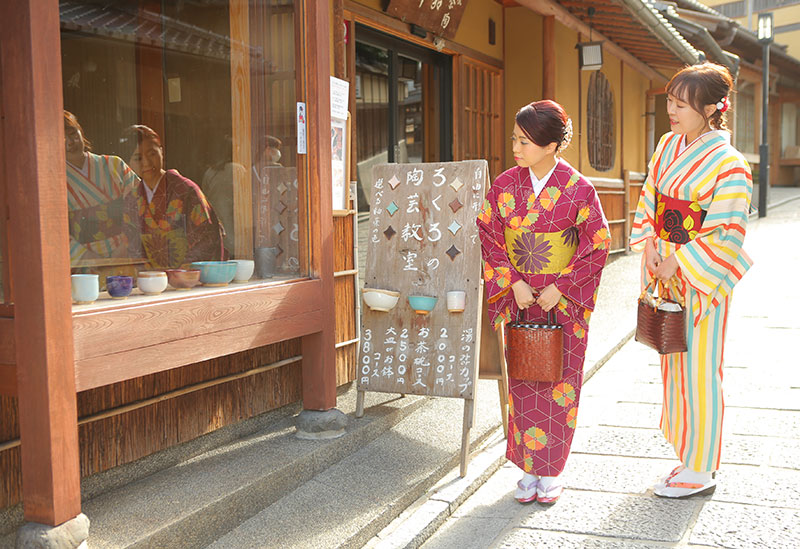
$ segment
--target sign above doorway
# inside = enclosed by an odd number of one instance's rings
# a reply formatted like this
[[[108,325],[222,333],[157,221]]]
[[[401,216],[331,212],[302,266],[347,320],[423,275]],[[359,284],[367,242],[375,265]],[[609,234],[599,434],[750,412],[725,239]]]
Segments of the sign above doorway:
[[[452,39],[455,35],[468,0],[390,0],[385,12],[408,23],[412,23],[446,39]]]

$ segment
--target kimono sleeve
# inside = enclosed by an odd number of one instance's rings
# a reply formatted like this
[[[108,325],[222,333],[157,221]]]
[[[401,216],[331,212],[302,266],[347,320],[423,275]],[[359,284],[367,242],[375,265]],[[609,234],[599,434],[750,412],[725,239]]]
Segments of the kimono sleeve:
[[[742,258],[747,258],[742,249],[745,235],[752,192],[752,176],[746,161],[737,155],[731,155],[722,162],[713,192],[713,197],[702,225],[695,238],[674,252],[682,273],[690,285],[702,294],[709,295],[728,279],[733,270],[735,278],[739,278],[750,265],[742,265]]]
[[[129,166],[119,158],[114,158],[117,162],[115,167],[120,181],[121,194],[123,198],[123,217],[122,221],[123,231],[127,241],[127,257],[134,258],[144,258],[145,254],[141,240],[142,224],[140,207],[144,199],[140,186],[144,183]]]
[[[605,218],[599,198],[594,188],[587,183],[586,199],[578,210],[575,227],[578,232],[578,246],[574,255],[568,266],[562,270],[555,284],[559,291],[570,300],[590,311],[594,310],[595,298],[595,292],[599,284],[602,271],[608,257],[611,241],[608,224]]]
[[[185,230],[188,247],[188,251],[185,262],[210,259],[217,260],[222,259],[223,255],[222,235],[216,217],[212,214],[211,207],[200,188],[195,184],[190,182],[184,201],[184,210]]]
[[[484,264],[484,271],[485,291],[487,300],[490,304],[501,298],[509,292],[512,284],[523,277],[513,268],[506,249],[503,218],[499,215],[498,194],[508,195],[500,192],[500,187],[496,180],[487,194],[483,207],[477,218],[477,222]]]
[[[633,222],[630,238],[630,244],[632,251],[639,252],[643,252],[645,241],[649,238],[655,236],[655,180],[656,172],[655,168],[658,159],[663,152],[664,145],[667,136],[663,135],[659,142],[649,164],[648,173],[641,192]]]

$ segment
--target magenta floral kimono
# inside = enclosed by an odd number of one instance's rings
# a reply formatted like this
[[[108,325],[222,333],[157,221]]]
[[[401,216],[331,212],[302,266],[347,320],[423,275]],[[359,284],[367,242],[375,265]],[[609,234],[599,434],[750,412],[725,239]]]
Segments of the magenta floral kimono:
[[[525,471],[542,476],[556,476],[562,472],[569,452],[576,423],[577,409],[582,382],[589,318],[594,307],[597,288],[610,246],[609,230],[595,188],[564,160],[558,160],[555,170],[537,197],[534,193],[528,168],[513,167],[497,177],[490,189],[477,221],[482,247],[485,287],[490,317],[496,328],[517,317],[519,312],[510,286],[521,278],[538,292],[554,282],[563,295],[555,310],[556,321],[564,327],[564,378],[557,383],[535,382],[509,379],[509,427],[507,458]],[[525,313],[525,319],[545,321],[548,315],[535,303]]]
[[[184,177],[175,170],[168,170],[154,192],[152,200],[148,203],[144,187],[145,183],[141,182],[138,191],[138,209],[141,222],[141,239],[148,262],[148,268],[158,269],[177,268],[194,261],[209,260],[219,260],[224,258],[223,239],[224,234],[215,214],[199,187],[189,179]]]

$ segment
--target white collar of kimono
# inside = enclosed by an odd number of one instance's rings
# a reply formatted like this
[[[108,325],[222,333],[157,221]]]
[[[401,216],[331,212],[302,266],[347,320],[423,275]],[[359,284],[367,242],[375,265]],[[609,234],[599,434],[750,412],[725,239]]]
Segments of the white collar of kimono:
[[[87,179],[89,174],[89,164],[88,162],[89,158],[88,154],[85,154],[82,166],[79,167],[66,161],[71,166]]]
[[[151,203],[154,195],[164,177],[163,173],[161,177],[155,187],[151,190],[147,184],[142,181],[145,190],[148,203]]]
[[[528,168],[533,188],[534,194],[537,198],[540,193],[552,175],[555,169],[558,165],[558,159],[552,169],[541,179],[537,178],[533,171],[530,167]]]
[[[680,142],[679,154],[681,153],[690,146],[699,140],[707,136],[711,136],[713,134],[717,134],[722,137],[730,144],[731,140],[731,135],[729,132],[721,130],[711,130],[703,134],[698,137],[690,144],[686,143],[687,139],[685,133]]]

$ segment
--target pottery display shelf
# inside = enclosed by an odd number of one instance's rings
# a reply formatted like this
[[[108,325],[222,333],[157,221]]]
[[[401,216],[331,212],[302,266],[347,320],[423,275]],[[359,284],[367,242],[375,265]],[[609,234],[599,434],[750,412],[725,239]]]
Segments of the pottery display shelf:
[[[286,282],[306,278],[293,275],[277,275],[268,279],[252,279],[247,282],[231,283],[223,287],[205,286],[199,285],[189,289],[175,289],[170,286],[159,295],[144,295],[138,288],[134,288],[129,296],[124,299],[116,299],[111,297],[107,291],[101,291],[98,298],[95,302],[87,304],[72,304],[73,312],[93,311],[123,307],[134,305],[183,299],[201,295],[222,293],[228,291],[241,291],[253,286],[271,286],[281,284]]]

